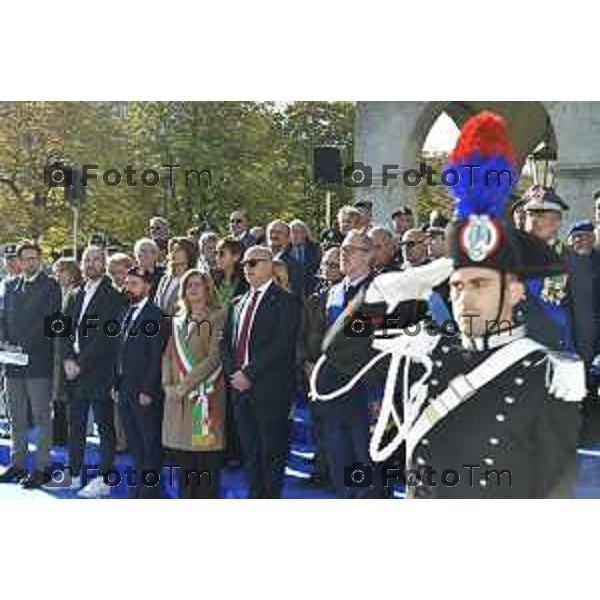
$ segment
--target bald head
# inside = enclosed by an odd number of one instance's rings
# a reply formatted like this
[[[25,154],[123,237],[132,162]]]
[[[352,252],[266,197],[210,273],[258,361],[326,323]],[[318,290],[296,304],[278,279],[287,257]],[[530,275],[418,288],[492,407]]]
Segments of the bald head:
[[[395,245],[393,235],[388,229],[381,227],[376,227],[371,229],[368,235],[372,242],[373,246],[373,264],[376,268],[380,268],[392,261],[395,253]]]
[[[340,264],[342,273],[352,280],[369,274],[373,251],[373,244],[370,238],[357,230],[352,230],[347,233],[341,246],[341,257]]]
[[[273,253],[268,247],[260,246],[252,246],[246,250],[242,263],[244,270],[244,274],[247,281],[252,289],[256,289],[268,281],[273,278]]]
[[[419,265],[427,259],[427,237],[425,233],[419,229],[412,228],[408,230],[403,234],[401,244],[403,251],[404,261],[413,265]]]

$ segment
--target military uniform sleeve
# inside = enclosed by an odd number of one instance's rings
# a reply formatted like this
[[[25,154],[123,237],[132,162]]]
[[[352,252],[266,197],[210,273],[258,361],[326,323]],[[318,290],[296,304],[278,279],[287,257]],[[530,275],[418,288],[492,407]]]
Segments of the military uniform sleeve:
[[[548,393],[545,397],[540,414],[535,424],[536,456],[535,473],[531,474],[536,483],[535,498],[561,498],[573,496],[576,470],[576,450],[581,420],[580,415],[580,402],[570,401],[559,399]]]

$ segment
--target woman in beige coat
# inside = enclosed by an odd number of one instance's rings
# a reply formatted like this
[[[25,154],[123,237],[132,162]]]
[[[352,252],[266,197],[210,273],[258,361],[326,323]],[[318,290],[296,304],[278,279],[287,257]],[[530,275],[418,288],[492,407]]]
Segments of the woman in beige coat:
[[[163,358],[162,378],[165,395],[163,426],[163,445],[172,450],[179,469],[179,489],[181,498],[218,498],[224,446],[225,396],[224,380],[221,368],[218,343],[225,316],[219,305],[218,298],[210,275],[193,268],[182,277],[179,294],[181,310],[172,321],[172,332]]]

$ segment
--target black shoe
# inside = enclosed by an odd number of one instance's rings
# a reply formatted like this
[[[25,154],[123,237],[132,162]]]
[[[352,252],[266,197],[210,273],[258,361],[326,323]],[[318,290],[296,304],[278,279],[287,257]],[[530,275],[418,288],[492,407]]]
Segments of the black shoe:
[[[34,470],[30,475],[24,478],[20,482],[21,486],[25,489],[34,489],[39,488],[47,482],[44,472],[38,470]]]
[[[28,473],[26,469],[22,469],[17,467],[13,465],[9,465],[7,469],[0,475],[0,483],[8,483],[17,482],[26,477],[27,477]]]

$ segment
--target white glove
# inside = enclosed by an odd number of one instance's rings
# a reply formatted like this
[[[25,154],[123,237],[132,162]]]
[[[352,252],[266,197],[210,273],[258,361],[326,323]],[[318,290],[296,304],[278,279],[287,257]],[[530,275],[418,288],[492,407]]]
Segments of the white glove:
[[[404,271],[388,273],[377,276],[370,285],[366,292],[365,301],[369,303],[386,302],[388,312],[393,311],[400,302],[408,300],[427,300],[431,294],[433,288],[447,279],[453,271],[453,261],[448,258],[439,258],[425,265],[414,267]]]

